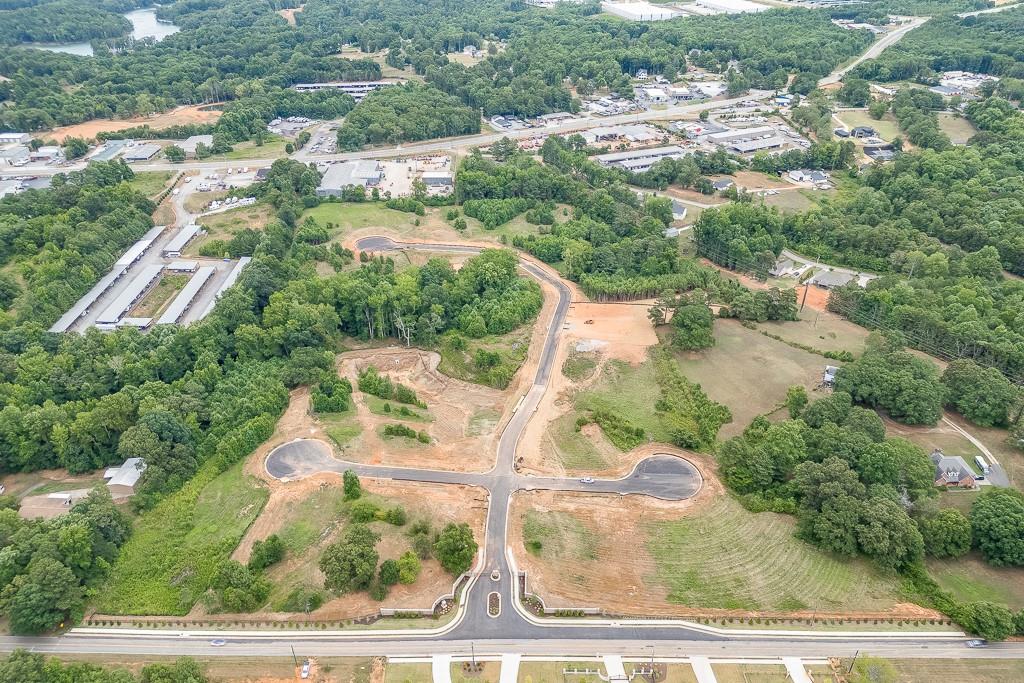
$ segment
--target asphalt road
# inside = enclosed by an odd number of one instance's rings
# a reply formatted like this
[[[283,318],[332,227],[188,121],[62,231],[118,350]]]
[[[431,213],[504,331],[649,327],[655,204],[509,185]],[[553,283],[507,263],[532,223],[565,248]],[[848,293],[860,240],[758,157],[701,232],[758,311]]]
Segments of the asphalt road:
[[[902,39],[906,34],[922,25],[930,19],[930,17],[914,17],[905,25],[887,34],[867,48],[867,50],[854,60],[845,66],[838,68],[828,75],[819,80],[818,85],[820,87],[840,82],[847,73],[865,61],[876,58],[886,49]]]
[[[338,162],[372,158],[379,159],[414,156],[442,152],[450,152],[453,148],[471,146],[486,146],[503,138],[526,139],[543,135],[562,135],[598,127],[686,117],[703,111],[733,106],[744,101],[768,98],[770,92],[753,90],[741,97],[706,101],[693,104],[669,106],[665,108],[607,117],[579,118],[540,128],[485,133],[348,152],[315,155],[302,152],[296,158],[304,162]],[[164,161],[142,162],[131,164],[135,171],[181,171],[186,170],[217,171],[230,167],[235,168],[246,167],[250,169],[268,167],[275,161],[278,157],[241,160],[189,161],[178,164]],[[83,169],[87,162],[77,162],[58,166],[25,166],[14,169],[4,175],[52,175]]]

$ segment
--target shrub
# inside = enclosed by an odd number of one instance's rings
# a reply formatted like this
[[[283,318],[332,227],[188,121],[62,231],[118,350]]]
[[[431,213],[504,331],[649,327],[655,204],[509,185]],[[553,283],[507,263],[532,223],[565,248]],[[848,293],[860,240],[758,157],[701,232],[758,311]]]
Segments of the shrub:
[[[289,612],[299,612],[308,613],[316,610],[323,604],[324,600],[323,594],[319,589],[304,587],[298,587],[291,591],[279,607],[280,611]]]
[[[407,520],[407,516],[405,510],[401,507],[396,506],[387,510],[384,514],[384,521],[395,526],[402,526],[406,524]]]
[[[343,498],[347,501],[359,499],[362,494],[361,485],[357,475],[352,470],[346,470],[343,475]]]
[[[357,500],[349,505],[349,516],[352,521],[358,523],[366,523],[374,521],[379,511],[379,507],[370,501],[362,500]]]
[[[379,570],[379,580],[382,585],[390,587],[398,583],[400,576],[400,569],[398,563],[392,559],[387,559],[381,563]]]
[[[276,534],[268,536],[265,540],[257,540],[253,546],[248,564],[249,570],[260,571],[280,561],[284,557],[285,551],[284,544],[278,536]]]
[[[421,570],[421,561],[413,551],[405,551],[399,558],[397,562],[399,570],[399,582],[406,585],[414,583],[417,579]]]

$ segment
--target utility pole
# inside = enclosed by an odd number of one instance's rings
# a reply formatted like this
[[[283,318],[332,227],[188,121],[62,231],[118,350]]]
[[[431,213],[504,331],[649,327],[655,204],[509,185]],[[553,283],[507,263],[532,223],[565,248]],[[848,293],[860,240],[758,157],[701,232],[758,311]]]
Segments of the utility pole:
[[[473,670],[475,671],[476,670],[475,649],[475,643],[471,642],[472,664]]]
[[[294,646],[290,646],[291,654],[292,652],[293,662],[296,667],[298,666],[298,663],[296,655],[294,650]]]
[[[852,671],[854,667],[856,661],[859,656],[859,648],[856,652],[855,650],[855,655],[851,663],[847,672],[847,676],[848,675],[853,672]]]
[[[800,311],[802,311],[806,302],[808,294],[809,287],[809,283],[805,283],[805,289],[801,303],[800,307]]]

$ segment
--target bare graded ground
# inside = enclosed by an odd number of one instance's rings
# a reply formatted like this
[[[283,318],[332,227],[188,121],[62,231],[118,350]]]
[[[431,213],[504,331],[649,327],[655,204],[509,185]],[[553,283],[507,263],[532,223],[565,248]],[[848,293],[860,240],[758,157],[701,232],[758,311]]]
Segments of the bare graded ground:
[[[648,349],[659,341],[647,314],[650,302],[636,302],[632,305],[580,301],[577,294],[568,311],[557,351],[549,387],[524,433],[517,456],[521,458],[519,466],[522,471],[534,474],[566,474],[565,457],[559,454],[552,429],[568,429],[564,424],[574,410],[573,397],[577,392],[593,385],[599,380],[606,364],[613,359],[639,366],[646,358]],[[584,428],[582,435],[612,469],[632,467],[632,460],[613,446],[594,424]],[[567,376],[563,370],[569,355],[588,357],[596,366],[587,378],[573,379]]]
[[[705,486],[694,498],[679,502],[660,501],[640,496],[614,496],[542,491],[520,492],[514,496],[510,513],[510,545],[520,569],[527,572],[528,589],[538,592],[549,608],[598,607],[612,614],[689,617],[718,617],[775,616],[793,618],[837,616],[873,618],[939,618],[935,612],[899,602],[899,578],[881,574],[865,562],[832,558],[793,537],[793,519],[785,515],[749,513],[723,491],[708,457],[686,453],[703,474]]]
[[[77,124],[55,128],[43,136],[47,139],[52,139],[61,143],[68,137],[78,137],[92,140],[99,132],[117,131],[144,125],[157,129],[178,125],[209,123],[215,123],[223,113],[210,108],[215,105],[195,105],[178,107],[166,112],[147,117],[139,117],[123,120],[98,119]]]
[[[440,355],[415,349],[389,348],[344,353],[339,360],[339,373],[350,380],[354,388],[353,401],[362,432],[343,452],[343,458],[365,463],[463,471],[485,471],[492,466],[498,434],[495,422],[482,426],[478,417],[481,413],[502,415],[509,406],[511,396],[506,392],[452,379],[437,371]],[[370,409],[382,402],[358,391],[358,372],[371,365],[393,380],[412,388],[427,405],[426,411],[413,408],[416,413],[429,416],[430,421],[404,419],[397,412],[400,404],[391,402],[393,412],[383,414]],[[379,435],[383,425],[401,423],[430,434],[431,444],[424,444],[404,438],[385,438]]]
[[[295,8],[279,10],[277,13],[287,21],[289,25],[294,26],[296,25],[295,15],[304,9],[304,5],[300,5],[299,7]]]

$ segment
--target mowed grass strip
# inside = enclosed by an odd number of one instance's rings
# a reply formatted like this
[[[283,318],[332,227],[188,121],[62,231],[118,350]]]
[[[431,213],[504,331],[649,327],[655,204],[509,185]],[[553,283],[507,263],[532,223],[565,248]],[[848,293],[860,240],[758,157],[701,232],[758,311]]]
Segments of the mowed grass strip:
[[[928,559],[927,566],[930,574],[942,588],[950,592],[959,600],[964,602],[987,601],[1005,605],[1014,610],[1024,608],[1024,568],[1016,567],[997,568],[989,565],[976,552],[955,560]]]
[[[97,612],[109,614],[140,615],[185,615],[207,588],[219,563],[231,554],[268,499],[268,491],[259,481],[242,473],[242,463],[239,463],[220,475],[211,464],[205,465],[185,487],[165,499],[140,519],[129,540],[122,549],[107,583],[98,596]]]
[[[565,512],[550,511],[544,512],[529,509],[523,517],[523,538],[528,552],[549,560],[593,560],[597,558],[597,545],[594,535],[576,518]]]
[[[863,561],[826,555],[793,536],[794,522],[791,517],[772,513],[749,513],[730,497],[721,497],[694,515],[673,521],[646,524],[647,548],[654,559],[655,571],[651,579],[667,589],[669,602],[692,607],[780,611],[807,609],[852,611],[885,609],[898,602],[898,577],[881,573]]]

